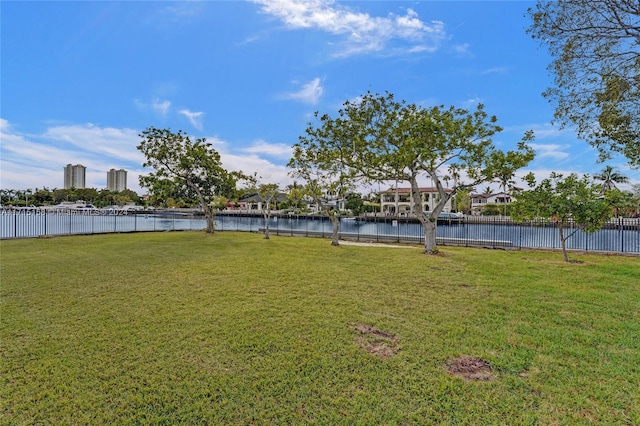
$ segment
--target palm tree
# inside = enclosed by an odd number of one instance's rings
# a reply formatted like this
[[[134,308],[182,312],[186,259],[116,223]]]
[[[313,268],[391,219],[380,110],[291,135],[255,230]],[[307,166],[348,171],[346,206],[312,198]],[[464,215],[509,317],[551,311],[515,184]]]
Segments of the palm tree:
[[[15,198],[17,191],[12,189],[10,189],[6,191],[6,196],[7,194],[8,199],[7,203],[12,202],[10,201],[15,200]]]
[[[602,181],[602,186],[603,194],[613,189],[617,189],[616,184],[625,183],[629,181],[627,177],[616,171],[614,167],[610,166],[606,166],[599,174],[594,175],[594,179]]]

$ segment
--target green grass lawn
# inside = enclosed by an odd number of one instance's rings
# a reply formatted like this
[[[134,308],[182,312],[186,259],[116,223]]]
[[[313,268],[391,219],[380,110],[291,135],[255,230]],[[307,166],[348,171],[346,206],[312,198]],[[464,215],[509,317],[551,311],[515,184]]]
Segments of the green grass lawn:
[[[0,424],[479,424],[640,424],[640,258],[573,254],[582,264],[566,264],[559,253],[442,247],[442,256],[425,256],[420,248],[331,246],[328,239],[275,237],[266,241],[258,234],[226,232],[208,236],[199,232],[82,236],[1,241],[0,332]],[[489,380],[465,380],[449,373],[447,366],[460,356],[475,356],[490,364]]]

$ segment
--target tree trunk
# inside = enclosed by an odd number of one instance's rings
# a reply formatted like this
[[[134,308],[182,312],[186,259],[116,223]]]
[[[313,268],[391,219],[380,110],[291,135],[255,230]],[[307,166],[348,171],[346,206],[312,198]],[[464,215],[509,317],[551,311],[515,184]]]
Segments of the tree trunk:
[[[203,204],[203,208],[207,225],[207,228],[206,233],[211,234],[215,233],[215,217],[212,210],[211,206],[207,205],[208,204]]]
[[[265,223],[264,235],[263,239],[270,239],[269,228],[270,212],[266,210],[263,210],[264,219]]]
[[[338,246],[339,244],[339,240],[338,236],[339,232],[339,218],[335,213],[333,214],[330,213],[329,215],[332,225],[332,240],[331,245],[334,246]]]
[[[425,237],[424,246],[424,254],[433,254],[437,252],[436,241],[437,216],[442,209],[438,205],[428,218],[424,215],[421,196],[416,178],[412,177],[410,180],[412,193],[413,207],[413,211],[423,228]]]
[[[436,240],[436,234],[437,220],[431,222],[429,219],[421,221],[425,236],[424,251],[425,254],[432,254],[437,251]]]
[[[205,219],[207,224],[206,233],[211,234],[215,233],[215,218],[212,207],[201,193],[198,188],[188,183],[187,184],[196,192],[204,213]]]
[[[567,255],[566,246],[566,239],[564,236],[564,227],[563,223],[559,222],[559,233],[561,244],[562,251],[564,260],[565,262],[569,262],[568,253]]]

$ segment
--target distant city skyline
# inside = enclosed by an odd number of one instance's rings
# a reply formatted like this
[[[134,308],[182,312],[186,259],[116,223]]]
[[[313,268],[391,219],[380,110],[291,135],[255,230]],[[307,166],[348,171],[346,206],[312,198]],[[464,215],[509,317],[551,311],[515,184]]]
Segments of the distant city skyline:
[[[63,189],[83,189],[87,188],[86,183],[86,167],[81,164],[72,165],[70,163],[63,167]],[[106,172],[107,176],[106,183],[106,189],[110,191],[117,192],[123,191],[127,189],[127,171],[124,169],[118,169],[112,168]]]

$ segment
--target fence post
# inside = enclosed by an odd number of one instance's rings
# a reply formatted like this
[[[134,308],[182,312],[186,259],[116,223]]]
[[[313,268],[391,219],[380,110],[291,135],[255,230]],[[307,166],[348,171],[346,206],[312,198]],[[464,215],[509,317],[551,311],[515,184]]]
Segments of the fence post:
[[[524,222],[521,222],[518,228],[519,228],[519,240],[518,244],[520,251],[522,248],[522,235]]]
[[[493,216],[493,247],[491,248],[495,248],[495,244],[497,231],[497,224],[496,226],[497,220],[497,216]]]

